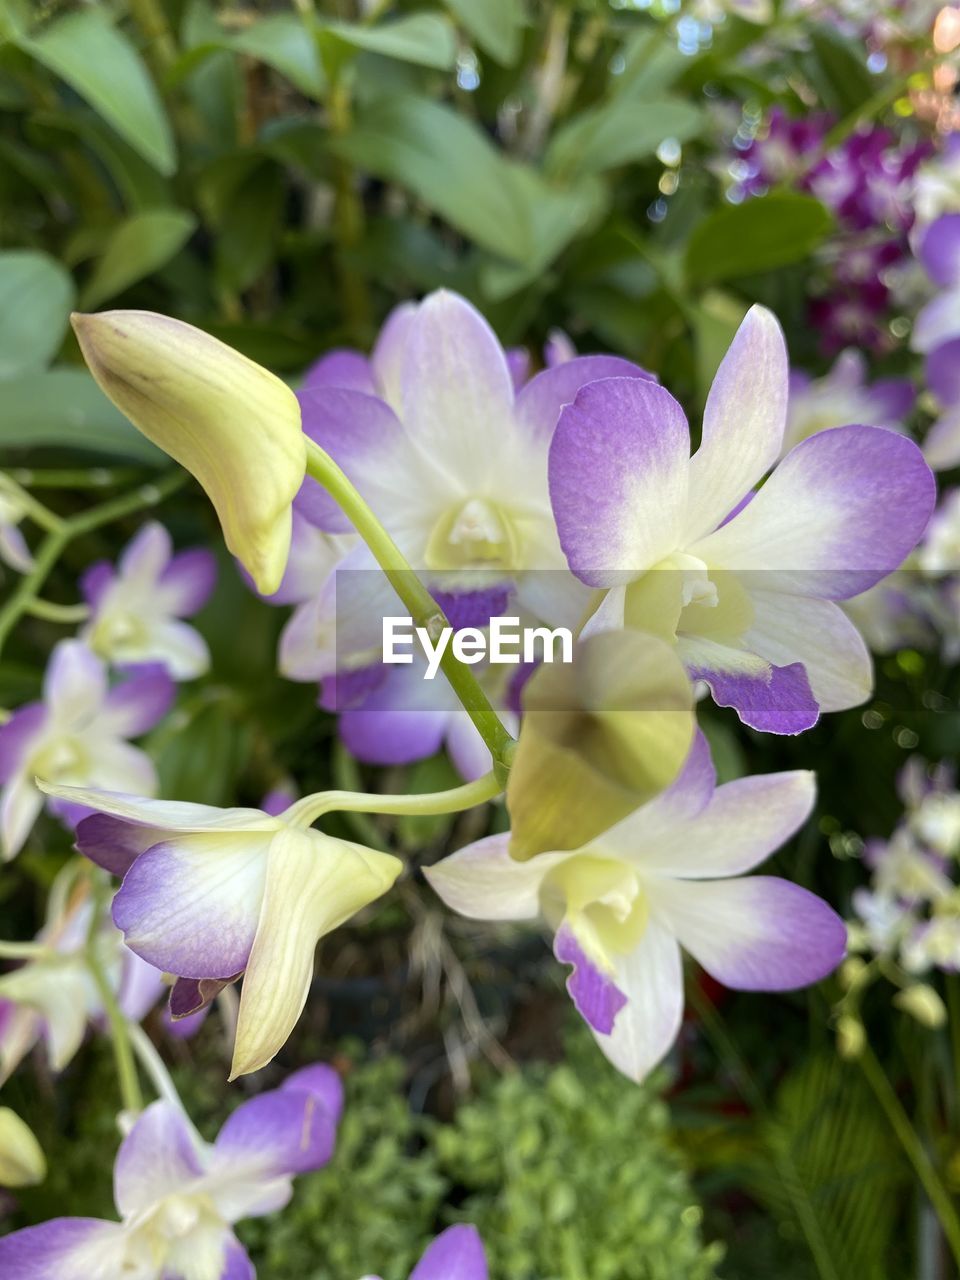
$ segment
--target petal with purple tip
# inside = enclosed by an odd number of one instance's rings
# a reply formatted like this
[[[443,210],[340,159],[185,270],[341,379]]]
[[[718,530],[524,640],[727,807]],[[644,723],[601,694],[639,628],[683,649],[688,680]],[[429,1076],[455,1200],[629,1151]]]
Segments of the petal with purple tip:
[[[307,369],[302,384],[304,388],[321,388],[334,387],[359,391],[366,394],[376,394],[376,388],[369,358],[357,351],[341,348],[328,351]]]
[[[157,599],[161,607],[178,617],[192,616],[205,605],[215,587],[217,574],[215,557],[207,549],[195,548],[175,554],[160,575],[156,589]]]
[[[703,881],[657,881],[649,886],[652,908],[668,925],[682,946],[717,980],[734,989],[762,991],[790,990],[817,982],[831,972],[842,961],[846,946],[846,926],[825,902],[800,886],[774,877],[755,876],[729,880]]]
[[[36,1226],[13,1232],[0,1238],[0,1274],[13,1280],[88,1280],[95,1276],[120,1275],[124,1272],[125,1230],[118,1224],[87,1218],[57,1218]]]
[[[175,694],[175,687],[165,667],[160,663],[151,663],[139,667],[111,689],[105,698],[102,711],[97,720],[97,726],[105,732],[126,738],[137,737],[154,727],[170,708]]]
[[[47,708],[43,702],[34,702],[19,708],[0,728],[0,783],[6,783],[25,765],[34,743],[42,729],[47,718]]]
[[[185,1185],[202,1174],[203,1170],[195,1139],[183,1114],[173,1103],[162,1100],[153,1103],[142,1113],[121,1145],[114,1166],[114,1199],[120,1215],[126,1217],[149,1209],[169,1194],[182,1191]]]
[[[641,574],[677,548],[686,507],[690,433],[679,403],[660,385],[640,378],[616,378],[587,384],[561,412],[549,453],[550,494],[562,548],[574,573],[591,586],[608,586],[623,582],[623,572]]]
[[[256,1169],[258,1178],[267,1179],[317,1170],[328,1163],[334,1151],[336,1136],[336,1116],[330,1114],[316,1095],[306,1090],[278,1089],[261,1094],[242,1104],[226,1120],[215,1143],[218,1159],[242,1164],[250,1170]]]
[[[931,280],[942,288],[952,288],[960,283],[960,213],[951,213],[938,218],[924,234],[919,250],[919,257]]]
[[[294,1072],[284,1080],[280,1087],[284,1091],[304,1091],[317,1098],[328,1114],[336,1121],[340,1119],[344,1104],[344,1086],[339,1073],[332,1067],[324,1063],[315,1063]]]
[[[459,1225],[447,1229],[430,1245],[410,1276],[410,1280],[488,1280],[488,1271],[484,1248],[478,1232],[473,1226]]]
[[[713,642],[699,639],[694,641],[681,641],[680,653],[691,679],[700,679],[706,682],[717,705],[733,708],[742,722],[759,731],[788,735],[798,734],[812,727],[819,717],[819,707],[812,692],[807,674],[800,662],[778,668],[752,654],[742,653]]]
[[[57,723],[70,727],[92,715],[99,709],[107,691],[106,671],[104,665],[81,641],[65,640],[57,644],[50,658],[44,678],[44,699]]]
[[[612,377],[640,378],[649,381],[656,381],[650,373],[624,358],[611,356],[584,356],[575,358],[539,372],[521,391],[516,400],[517,421],[534,435],[547,440],[552,436],[562,408],[573,401],[581,388],[588,383]]]

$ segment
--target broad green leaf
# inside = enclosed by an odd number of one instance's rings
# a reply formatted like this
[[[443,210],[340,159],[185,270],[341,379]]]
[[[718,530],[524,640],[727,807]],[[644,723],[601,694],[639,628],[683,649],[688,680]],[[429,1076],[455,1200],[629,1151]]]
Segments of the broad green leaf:
[[[804,69],[817,90],[818,96],[824,107],[842,118],[856,111],[883,85],[867,69],[863,47],[824,26],[812,26],[810,31],[811,51],[803,57]]]
[[[456,35],[448,19],[441,14],[419,13],[375,26],[362,26],[358,24],[336,23],[325,26],[324,31],[356,49],[424,66],[445,70],[455,66],[457,51]]]
[[[144,438],[107,399],[84,369],[60,368],[21,376],[4,381],[0,398],[0,448],[57,447],[92,451],[151,465],[162,465],[165,456]]]
[[[249,55],[271,66],[309,97],[320,98],[325,90],[325,78],[316,46],[311,34],[295,15],[282,13],[265,17],[240,34],[225,38],[224,46]]]
[[[171,174],[176,166],[175,144],[160,98],[143,62],[131,42],[115,28],[102,10],[90,8],[68,14],[53,21],[36,36],[15,38],[17,45],[65,81],[117,130],[140,154],[162,173]]]
[[[662,93],[673,85],[689,65],[690,59],[680,52],[676,44],[663,38],[662,30],[657,26],[642,26],[624,44],[617,73],[610,86],[611,92],[649,98]]]
[[[60,347],[74,301],[74,285],[71,276],[55,259],[42,252],[23,249],[14,249],[0,254],[0,378],[6,379],[44,369]],[[7,390],[4,386],[1,398],[6,398]]]
[[[558,131],[549,147],[546,159],[548,170],[568,176],[599,173],[607,169],[649,158],[666,139],[674,139],[681,143],[698,134],[703,126],[703,113],[698,107],[676,96],[646,101],[630,97],[617,97],[597,107],[581,113]]]
[[[93,309],[164,266],[183,246],[196,228],[196,219],[191,212],[175,209],[156,209],[137,214],[124,221],[113,233],[81,296],[83,309]]]
[[[516,62],[521,50],[521,40],[525,17],[522,0],[445,0],[446,5],[481,50],[503,65],[510,66]]]
[[[699,224],[691,236],[686,255],[686,271],[690,282],[700,286],[775,269],[804,259],[824,238],[833,226],[831,216],[819,201],[807,196],[794,194],[772,194],[766,197],[748,200],[742,205],[718,209]]]
[[[284,175],[278,165],[266,161],[255,165],[232,189],[216,243],[216,276],[229,290],[242,291],[249,287],[265,269],[273,257],[282,228],[284,202],[286,191]]]
[[[478,128],[452,109],[420,97],[408,96],[380,100],[361,115],[350,134],[330,140],[331,149],[368,173],[408,188],[455,227],[484,248],[518,262],[526,261],[534,247],[528,211],[510,176],[510,165]]]
[[[93,110],[83,108],[74,103],[69,111],[35,112],[31,121],[33,128],[43,128],[42,148],[51,154],[59,153],[64,145],[72,145],[72,137],[79,139],[91,149],[106,168],[122,197],[123,204],[132,210],[159,207],[173,200],[170,181],[162,175]],[[105,184],[102,191],[108,212],[113,213],[112,194]],[[68,135],[67,139],[55,137],[51,145],[45,135],[54,129]],[[92,212],[88,205],[84,210],[89,219]]]

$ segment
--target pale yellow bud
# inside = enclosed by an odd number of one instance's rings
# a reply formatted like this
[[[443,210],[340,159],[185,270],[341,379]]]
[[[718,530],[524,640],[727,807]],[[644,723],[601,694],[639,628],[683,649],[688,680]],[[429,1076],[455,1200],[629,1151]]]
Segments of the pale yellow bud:
[[[41,1148],[32,1131],[16,1113],[5,1107],[0,1107],[0,1186],[10,1188],[29,1186],[42,1182],[46,1175],[46,1162]]]
[[[71,317],[84,358],[101,389],[146,437],[192,473],[204,488],[217,511],[228,549],[241,561],[263,594],[270,594],[278,588],[288,559],[292,524],[291,503],[305,476],[306,449],[297,397],[279,378],[207,333],[181,321],[147,311],[116,311],[75,316]]]
[[[943,1001],[934,988],[926,984],[918,983],[905,988],[894,995],[893,1002],[896,1007],[907,1013],[923,1026],[932,1029],[936,1029],[944,1025],[947,1015]]]
[[[691,748],[695,726],[692,686],[672,646],[648,634],[630,630],[597,633],[577,646],[572,664],[543,664],[526,685],[523,696],[523,721],[506,791],[512,827],[510,854],[521,861],[548,850],[561,851],[579,849],[667,787],[676,778]]]
[[[843,990],[848,990],[859,982],[867,967],[866,963],[859,956],[852,956],[845,960],[839,971],[839,980]]]
[[[862,1053],[866,1045],[866,1036],[862,1022],[857,1018],[850,1015],[842,1015],[838,1021],[837,1026],[837,1049],[841,1057],[847,1060],[857,1059]]]

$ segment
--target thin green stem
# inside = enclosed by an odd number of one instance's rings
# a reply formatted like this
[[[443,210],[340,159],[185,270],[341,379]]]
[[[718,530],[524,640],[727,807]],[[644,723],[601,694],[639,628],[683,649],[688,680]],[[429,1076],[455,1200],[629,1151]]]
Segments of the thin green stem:
[[[129,1036],[134,1051],[159,1098],[171,1103],[180,1111],[195,1134],[199,1135],[185,1107],[167,1068],[155,1046],[143,1028],[138,1023],[128,1023]]]
[[[58,531],[64,523],[62,519],[35,498],[9,473],[0,473],[0,493],[7,497],[20,507],[24,514],[46,531]]]
[[[925,1146],[914,1128],[881,1065],[870,1047],[866,1045],[857,1059],[869,1085],[895,1133],[917,1176],[937,1217],[957,1267],[960,1268],[960,1221],[952,1198],[940,1179]]]
[[[18,484],[30,488],[69,489],[104,489],[134,483],[143,478],[144,469],[132,467],[120,468],[96,468],[85,469],[72,468],[16,468],[7,473]]]
[[[67,545],[75,538],[134,512],[157,504],[186,482],[186,473],[176,469],[166,474],[155,483],[141,485],[129,492],[107,501],[59,523],[50,530],[35,554],[33,569],[21,578],[17,587],[0,611],[0,650],[18,620],[28,612]]]
[[[53,622],[67,624],[72,624],[84,621],[89,617],[90,611],[89,607],[85,604],[66,605],[48,601],[40,598],[36,598],[27,605],[25,612],[34,617]]]
[[[287,821],[309,825],[325,814],[333,812],[355,812],[392,815],[433,816],[461,812],[492,799],[502,792],[502,786],[495,773],[493,770],[479,779],[458,787],[439,792],[395,795],[369,794],[346,791],[330,791],[313,794],[296,802],[284,815]]]
[[[124,1110],[137,1115],[142,1109],[143,1100],[130,1038],[130,1024],[120,1008],[103,966],[97,947],[100,928],[102,901],[94,912],[86,948],[87,965],[96,985],[108,1022],[122,1101]]]
[[[45,944],[32,941],[18,942],[0,941],[0,959],[15,959],[34,960],[54,957],[57,953]]]
[[[426,588],[369,506],[340,468],[318,445],[307,440],[307,472],[323,486],[339,504],[371,551],[416,625],[424,628],[435,640],[448,624],[443,611]],[[508,771],[514,743],[511,736],[497,715],[469,666],[459,661],[448,645],[440,661],[441,669],[490,751],[499,780],[504,783]]]

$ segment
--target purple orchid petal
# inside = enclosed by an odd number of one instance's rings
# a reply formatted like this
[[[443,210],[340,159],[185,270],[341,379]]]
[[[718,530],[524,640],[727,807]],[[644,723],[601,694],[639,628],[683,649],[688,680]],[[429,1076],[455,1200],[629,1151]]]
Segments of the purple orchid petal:
[[[692,818],[704,810],[713,796],[716,788],[716,772],[708,742],[702,731],[698,729],[695,733],[691,748],[683,767],[674,782],[647,806],[646,811],[653,805],[662,808],[675,819]]]
[[[13,1232],[0,1238],[0,1274],[10,1280],[90,1280],[91,1276],[109,1274],[112,1260],[119,1275],[123,1265],[124,1229],[118,1224],[87,1218],[56,1218],[40,1225]]]
[[[943,344],[930,352],[926,358],[925,373],[927,384],[942,406],[951,406],[960,404],[960,338],[956,338]]]
[[[465,781],[474,781],[488,773],[492,767],[492,760],[489,749],[470,718],[465,712],[451,714],[447,730],[445,743],[448,754],[457,771]]]
[[[115,735],[126,738],[137,737],[151,729],[169,710],[175,696],[176,688],[165,667],[157,662],[132,667],[130,674],[110,690],[105,699],[100,723]]]
[[[825,902],[800,886],[774,877],[750,876],[731,880],[657,881],[651,906],[668,923],[681,945],[717,980],[734,989],[756,991],[790,990],[819,981],[839,965],[846,950],[846,925]]]
[[[252,1262],[242,1244],[231,1234],[225,1253],[223,1267],[218,1280],[256,1280],[256,1272]]]
[[[714,700],[719,706],[732,707],[743,723],[760,731],[786,735],[796,735],[812,728],[819,718],[819,706],[813,695],[805,668],[801,663],[793,663],[782,667],[770,666],[767,676],[697,667],[688,669],[691,679],[703,679],[710,688]]]
[[[18,709],[4,724],[0,725],[0,784],[4,784],[23,767],[30,752],[33,741],[44,725],[48,714],[47,709],[43,702],[33,702]]]
[[[872,425],[885,426],[898,426],[912,413],[916,399],[916,392],[912,383],[907,379],[879,379],[866,391],[866,398],[872,410],[871,419]]]
[[[506,349],[505,354],[511,378],[515,392],[519,392],[524,385],[529,381],[531,372],[531,359],[529,351],[525,348],[519,347]]]
[[[168,1007],[171,1022],[174,1029],[185,1020],[207,1010],[216,996],[228,986],[238,981],[242,974],[238,972],[226,978],[177,978],[170,992]]]
[[[410,451],[404,447],[403,428],[391,408],[374,396],[337,388],[304,388],[298,394],[302,412],[304,432],[336,461],[369,501],[374,502],[378,484],[400,485],[411,465]],[[312,477],[307,477],[294,501],[294,510],[324,531],[337,533],[352,532],[352,525],[333,498]]]
[[[920,260],[933,282],[944,288],[950,288],[960,283],[960,213],[951,213],[938,218],[929,228],[924,236],[919,249]]]
[[[840,600],[865,591],[900,565],[922,536],[936,500],[935,480],[918,447],[902,435],[883,428],[853,425],[819,432],[796,446],[785,458],[749,504],[737,517],[687,550],[715,567],[743,571],[770,571],[776,574],[776,589]]]
[[[150,521],[142,527],[121,553],[118,562],[119,576],[123,578],[136,578],[151,582],[160,576],[172,556],[172,540],[166,528],[157,521]]]
[[[518,421],[536,436],[548,441],[554,432],[562,407],[573,402],[581,388],[589,383],[613,377],[637,378],[656,382],[654,376],[634,363],[623,358],[611,356],[582,356],[560,363],[539,373],[522,389],[517,398],[516,411]]]
[[[396,709],[365,706],[344,711],[340,718],[338,729],[341,740],[353,756],[366,763],[385,765],[408,764],[434,755],[442,746],[450,718],[449,712],[441,710],[432,711],[424,708]]]
[[[267,852],[273,832],[239,833],[227,844],[223,834],[183,836],[152,847],[134,862],[114,899],[112,915],[129,948],[162,971],[195,978],[230,978],[245,969],[256,932],[263,893]]]
[[[370,695],[382,685],[387,678],[388,670],[384,664],[377,662],[351,671],[341,672],[324,678],[320,683],[319,705],[325,710],[336,713],[340,713],[362,705]]]
[[[114,1197],[119,1214],[124,1217],[149,1209],[167,1195],[183,1190],[184,1185],[204,1172],[193,1135],[183,1114],[174,1104],[161,1100],[152,1104],[141,1114],[121,1145],[114,1166]]]
[[[256,1162],[266,1178],[308,1172],[324,1167],[332,1157],[336,1142],[337,1117],[327,1111],[320,1096],[306,1089],[294,1088],[274,1090],[260,1095],[244,1103],[228,1117],[214,1143],[218,1156],[240,1161]]]
[[[328,352],[307,369],[302,384],[303,388],[323,388],[332,387],[354,390],[373,395],[377,393],[370,360],[359,352],[348,349],[335,349]]]
[[[97,865],[119,877],[125,876],[138,856],[162,839],[157,830],[100,813],[94,813],[79,822],[76,832],[76,846],[79,852]]]
[[[330,1117],[337,1123],[340,1119],[344,1105],[344,1089],[342,1079],[335,1069],[324,1063],[316,1063],[298,1070],[287,1077],[280,1087],[281,1091],[305,1091],[318,1099]]]
[[[505,615],[511,595],[511,585],[497,585],[492,587],[456,592],[433,590],[432,594],[453,629],[458,630],[468,627],[487,627],[492,617]]]
[[[45,671],[43,687],[44,700],[63,723],[75,723],[94,714],[100,707],[106,695],[107,685],[105,665],[79,640],[63,640],[55,646]]]
[[[140,1022],[154,1006],[166,989],[161,972],[125,947],[122,950],[122,964],[120,980],[117,991],[117,1002],[124,1015],[133,1022]]]
[[[398,305],[391,310],[381,328],[375,343],[371,357],[371,364],[378,394],[394,407],[401,403],[403,371],[407,348],[418,310],[417,303],[407,302]]]
[[[216,560],[211,552],[202,548],[192,548],[174,555],[159,577],[157,584],[158,595],[164,607],[177,617],[188,617],[198,612],[207,602],[215,586],[217,577]]]
[[[211,1006],[207,1005],[188,1015],[176,1019],[171,1016],[168,1004],[162,1011],[161,1017],[164,1029],[169,1036],[175,1040],[184,1042],[196,1035],[205,1023],[210,1012]]]
[[[641,573],[675,550],[679,544],[686,503],[689,462],[689,430],[681,407],[669,393],[657,384],[641,378],[614,378],[587,384],[561,412],[549,453],[550,494],[562,547],[573,572],[591,587],[622,583],[623,572]]]
[[[488,1280],[488,1271],[484,1248],[479,1234],[473,1226],[459,1225],[447,1229],[430,1245],[410,1276],[410,1280]]]
[[[94,610],[99,606],[108,590],[117,579],[113,567],[109,561],[103,560],[95,563],[83,572],[79,580],[79,585],[81,594],[86,603]]]
[[[587,957],[570,926],[563,923],[555,936],[554,954],[561,963],[573,965],[573,970],[567,980],[567,989],[579,1013],[594,1030],[607,1036],[612,1033],[617,1016],[627,1003],[627,997],[609,976],[603,972]]]

